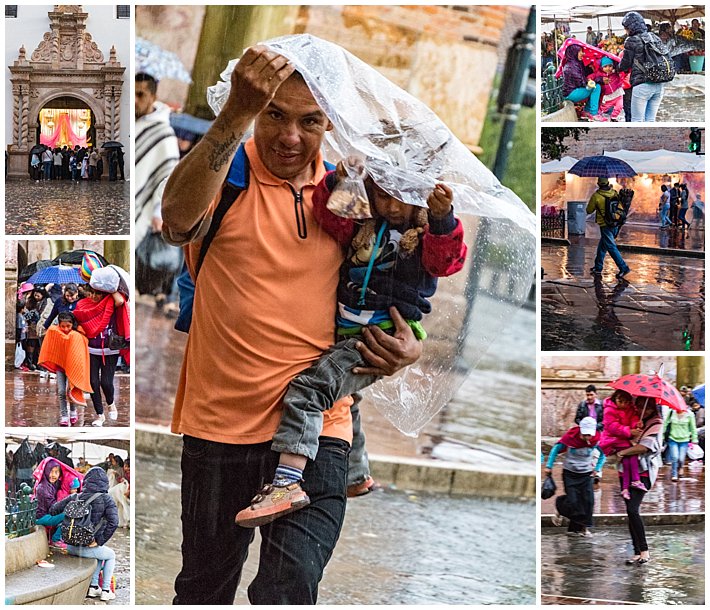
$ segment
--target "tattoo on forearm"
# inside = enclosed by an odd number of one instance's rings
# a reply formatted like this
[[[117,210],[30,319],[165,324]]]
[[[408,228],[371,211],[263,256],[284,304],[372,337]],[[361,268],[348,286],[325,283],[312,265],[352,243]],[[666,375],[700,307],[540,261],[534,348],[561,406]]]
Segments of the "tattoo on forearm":
[[[240,138],[232,131],[226,138],[226,140],[221,142],[212,136],[205,136],[205,140],[212,146],[212,150],[208,156],[209,168],[215,172],[219,172],[223,168],[225,164],[229,163],[239,144]]]

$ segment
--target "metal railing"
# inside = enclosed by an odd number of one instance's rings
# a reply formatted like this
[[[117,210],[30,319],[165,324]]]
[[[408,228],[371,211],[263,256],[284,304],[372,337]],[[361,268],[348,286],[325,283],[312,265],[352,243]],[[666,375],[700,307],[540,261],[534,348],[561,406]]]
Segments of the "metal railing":
[[[36,525],[36,520],[37,500],[30,497],[32,491],[30,486],[25,483],[17,490],[16,498],[6,497],[5,508],[5,535],[10,538],[18,537],[30,534]]]
[[[564,97],[562,92],[563,84],[563,78],[558,79],[554,77],[555,69],[554,65],[550,64],[545,70],[542,80],[541,87],[541,106],[542,114],[549,114],[561,109],[564,104]]]
[[[558,214],[552,215],[546,215],[541,217],[541,236],[544,237],[565,238],[565,231],[566,217],[565,210],[560,210]]]

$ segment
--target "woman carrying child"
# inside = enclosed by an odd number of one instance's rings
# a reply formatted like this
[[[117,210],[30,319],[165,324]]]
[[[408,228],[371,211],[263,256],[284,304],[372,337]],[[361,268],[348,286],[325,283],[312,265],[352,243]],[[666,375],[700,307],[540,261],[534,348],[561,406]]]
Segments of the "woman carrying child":
[[[92,388],[90,383],[88,342],[85,336],[78,330],[77,322],[72,312],[64,311],[57,316],[58,324],[50,326],[47,330],[40,354],[39,359],[41,365],[51,372],[56,373],[57,379],[57,387],[60,409],[60,426],[68,426],[76,424],[78,420],[77,405],[85,406],[84,392],[90,392]],[[68,403],[71,403],[71,411],[68,410]]]
[[[437,184],[429,195],[426,208],[406,204],[391,196],[367,176],[364,184],[367,200],[353,202],[369,207],[373,217],[363,222],[335,215],[329,208],[331,196],[347,174],[342,161],[336,171],[327,173],[313,194],[314,215],[320,226],[348,252],[340,271],[336,322],[339,342],[325,352],[317,362],[297,376],[290,384],[283,401],[284,411],[279,428],[273,438],[272,449],[281,454],[273,483],[264,486],[248,507],[237,513],[236,523],[244,527],[257,527],[308,505],[310,501],[300,482],[308,459],[315,459],[324,413],[340,398],[348,396],[374,383],[379,377],[352,373],[353,367],[367,367],[357,348],[363,326],[376,325],[388,332],[394,327],[390,309],[394,307],[407,322],[419,340],[427,338],[421,323],[424,314],[432,312],[430,299],[437,289],[437,278],[454,274],[463,267],[467,250],[463,237],[463,226],[453,213],[453,192],[446,184]],[[357,160],[348,159],[349,166],[362,170]],[[353,421],[353,429],[360,430],[359,421]],[[350,468],[362,468],[362,464],[352,464]]]
[[[617,390],[603,402],[604,414],[603,421],[604,427],[600,441],[600,447],[606,456],[618,454],[620,450],[630,448],[635,442],[635,432],[641,424],[631,395],[623,390]],[[630,491],[632,487],[645,492],[646,489],[639,477],[639,462],[636,456],[632,455],[622,459],[623,465],[622,489],[621,494],[626,501],[630,499]]]

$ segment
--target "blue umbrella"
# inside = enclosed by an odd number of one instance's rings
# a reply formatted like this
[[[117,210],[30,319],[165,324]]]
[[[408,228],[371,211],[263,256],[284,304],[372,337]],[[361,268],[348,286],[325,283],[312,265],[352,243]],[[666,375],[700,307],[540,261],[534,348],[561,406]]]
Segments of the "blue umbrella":
[[[569,169],[569,173],[582,177],[631,177],[636,176],[636,173],[630,165],[621,159],[602,155],[592,156],[582,158],[573,166]]]
[[[78,268],[64,265],[54,265],[56,266],[47,267],[39,271],[31,276],[28,281],[33,284],[45,284],[52,283],[56,284],[77,283],[85,284],[86,282],[82,279]]]
[[[705,401],[705,384],[702,384],[693,389],[692,393],[696,400],[704,407]]]
[[[192,82],[190,75],[180,59],[176,54],[166,50],[155,44],[143,38],[137,37],[135,47],[136,73],[146,73],[150,75],[158,81],[167,78],[173,79],[188,83]]]

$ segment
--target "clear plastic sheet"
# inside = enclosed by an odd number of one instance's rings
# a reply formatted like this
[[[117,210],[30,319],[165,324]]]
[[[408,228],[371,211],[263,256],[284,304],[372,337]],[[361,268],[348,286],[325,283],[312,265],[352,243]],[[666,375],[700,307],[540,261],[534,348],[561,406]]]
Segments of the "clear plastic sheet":
[[[415,436],[450,400],[463,380],[486,350],[491,347],[518,307],[526,301],[535,274],[535,217],[515,193],[500,184],[496,177],[467,149],[428,107],[341,47],[307,34],[282,37],[261,43],[288,58],[304,78],[316,101],[335,127],[326,136],[324,154],[331,163],[354,156],[364,160],[365,169],[378,186],[403,202],[422,207],[437,182],[446,182],[454,192],[454,210],[464,223],[469,254],[465,269],[451,278],[440,279],[436,295],[432,298],[433,312],[422,321],[429,334],[420,361],[390,378],[379,382],[366,391],[377,408],[403,433]],[[239,59],[232,60],[221,75],[222,81],[208,89],[208,102],[217,115],[229,95],[231,73]]]

